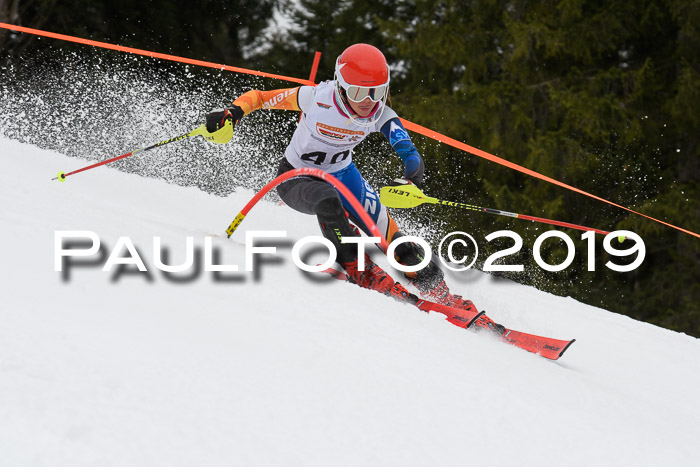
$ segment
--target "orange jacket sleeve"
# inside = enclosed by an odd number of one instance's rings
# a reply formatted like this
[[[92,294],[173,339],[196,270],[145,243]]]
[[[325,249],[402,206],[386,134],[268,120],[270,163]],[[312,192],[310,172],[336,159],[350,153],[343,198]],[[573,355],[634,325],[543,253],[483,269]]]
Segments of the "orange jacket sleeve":
[[[300,110],[298,103],[298,93],[299,87],[294,88],[280,89],[268,91],[252,90],[245,93],[236,99],[233,104],[238,105],[243,110],[245,115],[262,108],[267,109]]]

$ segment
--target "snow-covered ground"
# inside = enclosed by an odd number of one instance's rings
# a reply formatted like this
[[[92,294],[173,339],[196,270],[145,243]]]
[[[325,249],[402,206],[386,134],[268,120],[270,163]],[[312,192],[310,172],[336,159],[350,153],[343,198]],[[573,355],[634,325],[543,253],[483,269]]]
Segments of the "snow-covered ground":
[[[0,137],[2,263],[0,321],[0,466],[341,466],[518,465],[621,466],[698,465],[697,441],[700,437],[700,343],[697,339],[476,272],[448,277],[455,291],[470,298],[496,320],[519,330],[577,341],[557,363],[453,326],[442,319],[349,284],[308,279],[291,261],[291,244],[307,235],[319,235],[315,220],[272,202],[260,202],[230,240],[222,233],[253,193],[245,190],[224,198],[103,167],[59,181],[50,181],[59,170],[72,171],[89,163]],[[101,253],[58,273],[54,269],[56,231],[92,231],[101,239]],[[251,273],[245,271],[245,233],[257,230],[286,230],[288,238]],[[101,270],[121,236],[130,238],[148,270]],[[198,256],[183,277],[158,271],[154,257],[154,236],[170,253],[167,264],[182,264],[186,255],[186,237],[193,237]],[[240,265],[240,273],[203,272],[206,237],[211,235],[216,264]]]

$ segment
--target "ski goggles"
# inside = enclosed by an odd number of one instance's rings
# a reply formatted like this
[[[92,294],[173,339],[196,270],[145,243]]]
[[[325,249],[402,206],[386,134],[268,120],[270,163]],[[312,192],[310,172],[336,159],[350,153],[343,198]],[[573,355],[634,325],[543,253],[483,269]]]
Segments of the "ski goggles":
[[[347,99],[358,103],[369,97],[374,103],[379,102],[384,100],[388,94],[389,90],[389,80],[384,84],[376,86],[360,86],[347,83],[340,72],[336,71],[335,78],[340,87],[344,90]]]
[[[388,85],[383,85],[372,87],[367,87],[351,85],[344,87],[346,97],[353,102],[360,102],[369,97],[371,101],[378,102],[383,100],[388,91]]]

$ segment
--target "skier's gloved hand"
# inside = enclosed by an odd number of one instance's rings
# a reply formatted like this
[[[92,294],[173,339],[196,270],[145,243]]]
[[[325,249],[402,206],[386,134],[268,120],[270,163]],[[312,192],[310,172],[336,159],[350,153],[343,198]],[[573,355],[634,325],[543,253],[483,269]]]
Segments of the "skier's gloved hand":
[[[205,121],[206,128],[208,132],[212,133],[218,130],[224,126],[226,120],[231,119],[234,126],[243,118],[244,114],[243,110],[239,106],[231,104],[220,109],[216,109],[206,114]]]
[[[405,178],[398,178],[394,179],[390,184],[389,182],[389,186],[400,186],[413,185],[422,190],[422,183],[417,183],[417,181],[407,178],[403,177]]]

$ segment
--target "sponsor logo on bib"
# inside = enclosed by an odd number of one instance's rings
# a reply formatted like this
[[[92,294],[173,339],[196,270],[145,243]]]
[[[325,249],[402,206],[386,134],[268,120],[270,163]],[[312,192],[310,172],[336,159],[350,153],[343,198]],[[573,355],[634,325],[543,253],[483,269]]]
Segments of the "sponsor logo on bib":
[[[318,122],[316,124],[316,129],[318,134],[327,138],[339,141],[357,141],[363,137],[365,133],[361,131],[349,130],[331,126]]]

